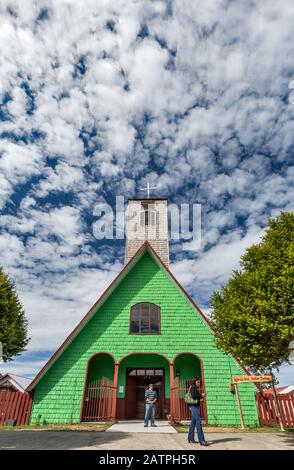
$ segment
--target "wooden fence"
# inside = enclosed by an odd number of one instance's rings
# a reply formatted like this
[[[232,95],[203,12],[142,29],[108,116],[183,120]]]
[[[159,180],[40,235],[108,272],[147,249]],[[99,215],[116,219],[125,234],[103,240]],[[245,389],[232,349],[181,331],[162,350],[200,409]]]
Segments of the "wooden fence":
[[[277,413],[275,400],[273,395],[258,393],[257,392],[256,397],[257,407],[260,421],[260,425],[269,426],[278,426],[279,424]],[[294,426],[294,397],[289,395],[284,395],[280,394],[282,395],[277,395],[282,420],[284,427],[293,428]]]
[[[0,425],[3,425],[10,421],[12,425],[13,424],[18,425],[29,424],[29,420],[31,411],[32,403],[32,396],[28,393],[17,392],[11,391],[2,391],[0,394]]]
[[[112,381],[105,377],[92,381],[86,386],[84,396],[81,420],[85,422],[106,421],[115,420],[115,405],[117,397],[116,396],[117,390]]]
[[[171,387],[171,414],[173,421],[177,422],[186,421],[191,419],[191,414],[189,410],[188,406],[184,399],[190,385],[189,381],[185,380],[180,382],[178,378],[175,378],[173,383]],[[205,399],[200,401],[200,406],[199,408],[200,414],[203,424],[207,424],[207,417],[206,404]]]

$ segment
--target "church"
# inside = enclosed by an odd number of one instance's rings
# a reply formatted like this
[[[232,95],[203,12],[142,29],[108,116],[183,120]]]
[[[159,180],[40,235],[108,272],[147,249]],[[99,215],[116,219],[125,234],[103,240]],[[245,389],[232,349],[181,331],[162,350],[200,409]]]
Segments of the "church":
[[[126,231],[125,262],[122,270],[32,381],[27,390],[32,393],[33,401],[30,423],[71,423],[142,419],[144,414],[144,397],[146,386],[152,382],[158,393],[156,412],[157,419],[171,419],[178,420],[189,419],[184,397],[190,380],[197,375],[202,379],[202,389],[207,393],[201,407],[202,422],[209,425],[240,426],[240,421],[236,397],[231,388],[232,376],[248,374],[236,359],[217,348],[208,319],[170,271],[167,198],[129,199]],[[239,386],[245,425],[258,426],[259,422],[255,401],[256,386],[247,382]],[[139,209],[140,215],[135,225],[132,214]]]

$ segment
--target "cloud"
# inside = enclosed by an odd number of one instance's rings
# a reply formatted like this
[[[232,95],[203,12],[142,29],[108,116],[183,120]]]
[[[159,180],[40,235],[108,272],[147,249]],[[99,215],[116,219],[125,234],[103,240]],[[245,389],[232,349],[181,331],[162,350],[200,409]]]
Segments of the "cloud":
[[[25,145],[16,144],[5,139],[0,139],[0,152],[1,156],[0,163],[0,171],[1,171],[4,184],[4,193],[2,193],[2,197],[4,200],[4,195],[9,196],[13,191],[13,187],[17,187],[20,184],[24,183],[29,179],[41,172],[43,168],[42,158],[39,150],[35,145],[31,145],[29,148]],[[9,192],[6,190],[10,187],[11,188]]]
[[[247,232],[245,236],[235,230],[233,235],[231,234],[221,237],[217,244],[213,246],[208,250],[200,254],[197,259],[183,259],[174,263],[172,268],[177,278],[181,279],[184,285],[191,289],[196,297],[200,297],[202,303],[204,299],[208,299],[214,284],[216,287],[225,282],[234,269],[238,268],[240,257],[244,252],[246,248],[259,241],[262,234],[261,230],[255,229]],[[182,247],[185,249],[185,242]]]
[[[1,263],[18,284],[31,324],[33,339],[30,347],[36,351],[56,344],[50,325],[58,324],[59,338],[66,334],[88,305],[88,300],[83,302],[73,293],[81,290],[75,279],[85,283],[83,296],[90,299],[117,271],[123,262],[123,246],[116,242],[96,241],[93,236],[93,208],[98,201],[113,203],[114,196],[137,197],[143,193],[138,191],[148,181],[159,188],[152,194],[167,197],[174,203],[198,203],[202,205],[202,243],[199,251],[186,251],[187,245],[181,241],[170,246],[174,272],[205,308],[213,289],[217,289],[226,280],[243,250],[260,237],[268,217],[276,215],[282,210],[291,210],[293,198],[293,162],[294,107],[291,101],[294,59],[292,51],[294,10],[293,2],[286,0],[280,6],[274,0],[245,2],[222,0],[176,0],[167,2],[146,0],[62,2],[55,0],[2,0],[0,7],[0,209],[0,229]],[[61,284],[66,286],[64,299],[55,298]],[[43,305],[41,317],[38,305]]]
[[[56,192],[68,192],[84,178],[82,170],[78,167],[72,166],[61,161],[54,169],[49,167],[45,170],[43,174],[43,178],[40,183],[36,190],[35,195],[40,198],[44,197],[51,193]]]

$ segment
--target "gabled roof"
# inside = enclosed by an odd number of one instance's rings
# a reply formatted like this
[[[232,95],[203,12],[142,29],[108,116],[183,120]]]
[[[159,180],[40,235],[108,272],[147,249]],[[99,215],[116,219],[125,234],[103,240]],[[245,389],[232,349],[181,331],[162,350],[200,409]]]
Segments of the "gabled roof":
[[[3,375],[0,375],[0,386],[8,382],[17,390],[23,393],[30,382],[30,379],[29,379],[12,374],[8,373],[7,373]]]
[[[284,387],[281,391],[280,389],[279,394],[287,394],[294,393],[294,386],[292,385],[288,385],[290,386]]]
[[[178,290],[183,293],[188,300],[197,311],[210,328],[210,322],[188,293],[185,290],[176,279],[167,266],[159,257],[148,241],[145,241],[134,255],[107,288],[96,302],[69,335],[36,376],[27,388],[28,391],[32,390],[52,365],[88,322],[96,313],[110,296],[117,287],[147,251],[150,254],[159,267],[165,271]],[[250,373],[241,365],[246,374]]]
[[[278,395],[289,394],[293,394],[294,392],[294,385],[288,385],[290,386],[286,386],[276,387],[276,391]],[[264,392],[270,395],[274,393],[272,389],[269,389]]]

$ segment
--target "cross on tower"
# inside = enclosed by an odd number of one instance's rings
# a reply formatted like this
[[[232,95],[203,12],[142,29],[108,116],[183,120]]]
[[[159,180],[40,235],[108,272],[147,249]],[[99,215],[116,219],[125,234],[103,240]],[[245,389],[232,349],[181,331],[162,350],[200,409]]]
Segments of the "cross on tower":
[[[151,189],[155,189],[158,187],[151,187],[149,184],[149,182],[147,182],[147,187],[145,188],[140,188],[140,191],[147,191],[147,197],[149,200],[150,196],[150,191]]]

